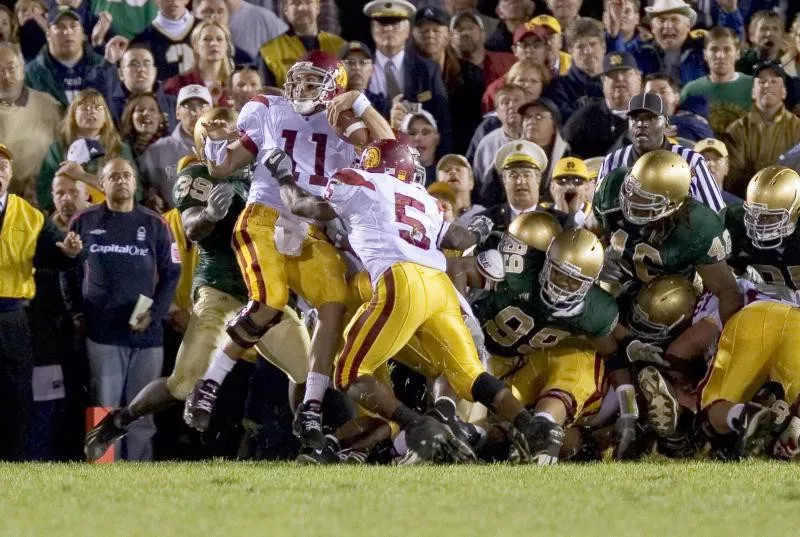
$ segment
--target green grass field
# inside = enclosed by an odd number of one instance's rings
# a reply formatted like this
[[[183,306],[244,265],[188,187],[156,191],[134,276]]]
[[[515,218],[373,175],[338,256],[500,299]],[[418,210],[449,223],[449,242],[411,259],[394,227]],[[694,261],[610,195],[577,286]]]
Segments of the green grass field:
[[[694,463],[651,463],[572,465],[544,468],[525,466],[419,467],[302,467],[291,464],[221,463],[182,463],[91,465],[0,465],[0,533],[3,537],[172,536],[349,536],[372,535],[424,536],[557,535],[562,536],[601,535],[782,536],[796,533],[800,517],[800,466],[761,462],[736,464]]]

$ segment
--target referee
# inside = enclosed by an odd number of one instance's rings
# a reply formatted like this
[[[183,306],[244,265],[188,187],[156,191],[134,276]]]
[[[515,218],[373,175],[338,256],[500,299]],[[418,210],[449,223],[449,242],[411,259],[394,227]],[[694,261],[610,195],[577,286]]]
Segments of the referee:
[[[7,191],[12,178],[13,159],[10,150],[0,142],[0,460],[21,461],[25,455],[26,430],[32,403],[33,352],[30,329],[25,309],[27,303],[36,293],[34,274],[36,268],[66,269],[73,264],[72,259],[80,253],[82,246],[80,238],[73,233],[64,234],[37,209],[21,198]]]
[[[681,145],[671,143],[663,132],[668,126],[667,115],[660,96],[650,93],[644,93],[632,97],[628,106],[628,132],[633,144],[621,148],[605,157],[597,182],[597,189],[610,172],[620,167],[632,167],[640,156],[650,151],[664,149],[677,153],[688,162],[692,172],[692,181],[689,194],[718,213],[725,207],[720,190],[701,154]]]

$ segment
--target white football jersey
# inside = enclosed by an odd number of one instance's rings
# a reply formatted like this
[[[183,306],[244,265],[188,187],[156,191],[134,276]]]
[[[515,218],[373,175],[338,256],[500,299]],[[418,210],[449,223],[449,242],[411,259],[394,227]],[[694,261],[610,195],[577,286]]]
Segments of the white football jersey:
[[[347,226],[350,246],[363,263],[374,285],[381,274],[393,264],[401,262],[412,262],[442,271],[446,271],[446,260],[438,245],[450,225],[444,221],[442,211],[436,199],[429,195],[423,186],[404,182],[385,174],[377,174],[349,168],[340,170],[331,178],[324,196]]]
[[[356,158],[355,147],[343,140],[329,124],[324,110],[306,117],[295,112],[288,100],[278,96],[258,95],[243,107],[237,121],[241,143],[256,156],[257,164],[249,194],[248,202],[266,205],[288,213],[280,198],[279,187],[276,181],[261,163],[266,152],[276,147],[283,149],[293,160],[296,180],[299,187],[320,198],[325,192],[327,180],[336,170],[352,166]]]

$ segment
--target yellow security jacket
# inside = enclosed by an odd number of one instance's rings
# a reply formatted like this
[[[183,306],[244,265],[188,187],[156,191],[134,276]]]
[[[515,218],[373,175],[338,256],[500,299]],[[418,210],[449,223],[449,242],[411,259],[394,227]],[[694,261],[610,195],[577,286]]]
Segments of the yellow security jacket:
[[[194,244],[186,237],[181,218],[181,215],[178,209],[173,209],[162,215],[167,222],[175,240],[180,256],[181,269],[178,284],[173,299],[173,303],[182,309],[192,310],[192,287],[194,274],[198,259],[198,251]]]
[[[259,51],[263,60],[275,78],[275,86],[283,87],[289,68],[307,52],[300,39],[297,35],[284,34],[269,41],[262,46]],[[340,36],[321,31],[317,36],[320,46],[320,50],[336,56],[345,42]]]
[[[9,194],[5,214],[0,231],[0,298],[32,299],[35,293],[34,270],[33,261],[36,250],[37,241],[44,224],[44,215],[23,199],[13,194]]]

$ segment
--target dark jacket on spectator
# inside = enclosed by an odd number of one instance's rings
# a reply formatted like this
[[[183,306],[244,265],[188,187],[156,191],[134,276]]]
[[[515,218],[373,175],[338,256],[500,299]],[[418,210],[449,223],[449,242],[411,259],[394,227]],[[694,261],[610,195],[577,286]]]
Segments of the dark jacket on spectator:
[[[715,0],[699,0],[695,6],[698,16],[697,22],[692,29],[709,29],[716,26],[724,26],[734,31],[742,41],[745,37],[743,12],[741,8],[728,12],[720,8]],[[749,0],[743,0],[739,2],[740,6]]]
[[[583,97],[603,98],[601,74],[593,78],[584,71],[573,64],[566,76],[556,78],[546,89],[543,96],[550,98],[558,107],[563,121],[567,121],[579,106],[578,101]]]
[[[679,106],[675,114],[669,118],[670,124],[677,128],[677,137],[696,142],[706,138],[713,138],[714,134],[707,119],[710,112],[707,96],[688,96]]]
[[[569,144],[574,155],[583,159],[600,156],[605,156],[620,137],[624,136],[628,127],[626,118],[615,114],[611,111],[604,99],[583,100],[584,102],[566,123],[562,129],[563,135]]]
[[[83,56],[75,66],[69,68],[56,60],[49,52],[48,47],[43,47],[41,51],[32,62],[28,63],[25,68],[25,85],[30,88],[38,90],[49,94],[66,107],[74,96],[78,92],[91,86],[91,81],[93,74],[93,70],[104,62],[104,58],[93,52],[89,45],[85,43]]]
[[[509,32],[505,24],[501,21],[498,25],[496,30],[487,36],[485,44],[486,50],[500,52],[511,52],[513,41],[513,34]]]
[[[491,132],[502,126],[501,122],[497,115],[493,113],[485,116],[475,129],[469,144],[466,154],[466,158],[472,163],[476,153],[478,145],[483,138]]]
[[[494,230],[499,231],[506,231],[515,217],[515,213],[508,202],[502,202],[487,209],[475,216],[487,216],[494,224]],[[566,213],[550,207],[544,208],[539,204],[535,210],[537,212],[547,212],[556,218],[564,228],[575,227],[571,223],[571,219]]]
[[[405,49],[403,64],[403,92],[404,100],[421,103],[424,110],[430,112],[436,120],[441,139],[437,152],[437,157],[452,152],[453,135],[447,91],[444,85],[441,71],[435,62],[423,57],[413,50],[413,45]],[[373,105],[384,117],[388,118],[391,106],[390,102],[382,95],[368,94]]]
[[[681,86],[708,74],[703,55],[703,39],[688,37],[682,47],[680,57],[680,74],[679,81]],[[632,47],[628,50],[633,54],[643,75],[668,72],[664,62],[665,52],[654,40],[636,47]]]
[[[94,70],[91,77],[91,85],[103,94],[116,124],[120,126],[123,111],[126,103],[131,94],[119,79],[116,72],[117,66],[104,61],[103,64]],[[154,94],[162,113],[166,114],[169,131],[173,130],[177,124],[176,115],[176,96],[165,94],[160,83],[156,81]]]

